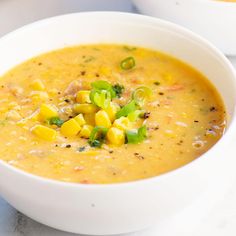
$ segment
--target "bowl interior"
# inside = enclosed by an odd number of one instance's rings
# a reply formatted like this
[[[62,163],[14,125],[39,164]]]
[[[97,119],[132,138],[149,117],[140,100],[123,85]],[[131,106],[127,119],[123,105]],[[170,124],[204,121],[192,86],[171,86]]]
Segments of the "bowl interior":
[[[14,66],[30,58],[42,53],[69,46],[81,44],[104,43],[110,43],[129,44],[158,50],[174,56],[188,63],[203,73],[215,86],[222,96],[228,113],[231,118],[233,116],[236,98],[236,87],[233,69],[225,58],[213,47],[205,41],[194,34],[181,28],[169,23],[149,17],[122,13],[108,13],[98,12],[96,13],[84,13],[61,16],[38,22],[26,27],[24,27],[6,36],[0,40],[0,74],[2,74]]]

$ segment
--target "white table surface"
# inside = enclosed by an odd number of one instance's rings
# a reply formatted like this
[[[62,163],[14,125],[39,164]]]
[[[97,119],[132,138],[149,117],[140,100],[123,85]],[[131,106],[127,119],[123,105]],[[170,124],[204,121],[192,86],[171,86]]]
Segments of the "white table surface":
[[[190,236],[208,236],[212,235],[217,236],[236,236],[236,179],[234,184],[225,196],[224,199],[219,202],[208,212],[202,215],[197,224],[193,227],[191,233],[190,231],[186,232],[185,221],[184,218],[179,229],[172,232],[164,230],[161,234],[158,228],[158,231],[155,225],[153,228],[131,234],[124,236],[158,236],[176,236],[180,235],[182,236],[186,235]],[[0,197],[0,236],[75,236],[75,235],[59,231],[48,227],[36,222],[20,213],[7,203]],[[77,10],[81,11],[96,10],[115,10],[131,12],[136,11],[129,0],[77,0]],[[231,61],[236,69],[236,58],[230,58]],[[165,226],[171,229],[172,224]],[[0,35],[4,32],[0,27]],[[186,219],[186,224],[191,221]],[[29,17],[29,21],[33,19],[33,17]],[[10,15],[7,20],[11,20]],[[46,0],[41,1],[46,3]],[[28,14],[32,14],[32,12]]]

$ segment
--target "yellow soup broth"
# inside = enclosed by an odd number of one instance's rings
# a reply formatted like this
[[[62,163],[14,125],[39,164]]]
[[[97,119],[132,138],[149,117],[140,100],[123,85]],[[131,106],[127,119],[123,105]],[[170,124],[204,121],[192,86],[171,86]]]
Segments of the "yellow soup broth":
[[[69,182],[89,184],[102,184],[132,181],[152,177],[173,170],[194,160],[211,148],[222,137],[226,123],[225,109],[221,99],[215,88],[210,84],[204,76],[194,69],[180,61],[162,53],[146,49],[120,45],[89,45],[66,48],[38,56],[14,68],[1,78],[0,87],[0,146],[1,154],[0,158],[11,165],[30,173],[52,179]],[[111,86],[118,85],[121,93],[110,99],[110,93],[105,90],[94,89],[94,98],[96,104],[92,104],[90,93],[92,88],[91,83],[95,81],[107,81]],[[117,112],[129,103],[135,96],[141,99],[138,104],[135,99],[135,111],[127,119],[127,114],[118,119]],[[105,126],[106,132],[98,138],[103,139],[100,147],[96,144],[97,133],[92,145],[88,141],[95,126]],[[112,102],[113,109],[97,107],[101,103],[104,107],[104,101]],[[141,132],[137,135],[139,127],[144,127],[146,132]],[[132,132],[129,141],[127,141],[127,132]],[[138,91],[133,97],[134,91]]]

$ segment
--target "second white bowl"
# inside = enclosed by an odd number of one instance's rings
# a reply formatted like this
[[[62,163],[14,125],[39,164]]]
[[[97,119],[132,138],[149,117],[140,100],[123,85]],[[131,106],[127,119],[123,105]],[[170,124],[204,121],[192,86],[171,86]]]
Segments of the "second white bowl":
[[[145,14],[157,17],[182,25],[203,36],[209,40],[223,51],[226,55],[236,55],[236,3],[211,0],[144,0],[133,0],[133,1],[141,12]]]

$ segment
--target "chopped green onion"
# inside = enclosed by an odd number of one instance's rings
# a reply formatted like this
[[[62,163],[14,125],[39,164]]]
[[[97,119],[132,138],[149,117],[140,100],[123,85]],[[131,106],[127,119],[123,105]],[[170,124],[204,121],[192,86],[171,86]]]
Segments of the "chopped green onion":
[[[128,114],[127,118],[132,122],[136,121],[140,116],[140,115],[144,113],[145,112],[140,110],[136,110]]]
[[[120,65],[121,69],[125,70],[129,70],[135,67],[135,63],[136,65],[134,58],[132,57],[129,57],[125,58],[125,59],[121,61]]]
[[[113,89],[112,85],[106,81],[100,80],[98,81],[94,81],[96,82],[91,83],[92,88],[95,90],[105,90],[110,92],[111,94],[111,98],[115,98],[116,97],[116,93]]]
[[[111,100],[111,95],[109,91],[103,90],[92,90],[90,93],[90,98],[91,102],[99,107],[103,108],[104,109],[108,108],[110,104]]]
[[[134,99],[139,106],[143,106],[145,101],[150,98],[152,94],[152,90],[150,88],[143,86],[136,88],[135,90],[132,94],[132,99]]]
[[[137,110],[136,102],[133,100],[119,110],[116,114],[116,117],[117,119],[123,116],[125,117],[132,112],[135,112],[133,111]]]
[[[96,126],[92,131],[89,139],[89,143],[91,147],[101,147],[105,139],[107,131],[108,131],[108,129],[102,126]]]
[[[58,125],[56,126],[61,127],[61,125],[65,122],[58,117],[53,117],[48,120],[48,121],[50,125]]]
[[[145,140],[147,136],[147,129],[145,125],[141,127],[137,130],[130,130],[126,131],[127,144],[128,143],[136,144],[141,142]]]
[[[122,93],[123,93],[124,89],[124,86],[122,85],[116,84],[112,87],[115,92],[117,97],[120,98]]]

